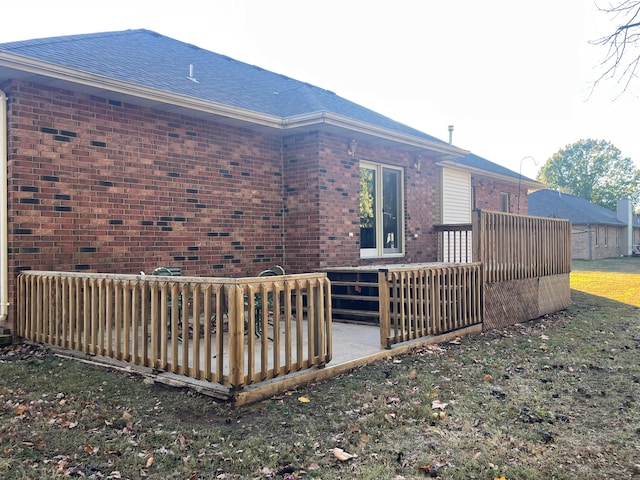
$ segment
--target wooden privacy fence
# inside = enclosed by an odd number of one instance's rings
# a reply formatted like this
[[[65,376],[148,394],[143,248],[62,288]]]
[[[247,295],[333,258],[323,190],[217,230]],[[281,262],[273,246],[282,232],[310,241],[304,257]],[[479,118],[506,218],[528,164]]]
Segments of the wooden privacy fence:
[[[220,385],[229,392],[282,375],[322,366],[331,360],[331,311],[330,284],[325,273],[263,277],[237,278],[179,277],[32,271],[25,271],[18,276],[18,335],[27,339],[127,362],[160,371],[169,372]]]
[[[473,228],[478,240],[475,259],[482,262],[485,281],[492,283],[527,278],[541,277],[569,273],[571,269],[571,228],[569,220],[525,216],[494,212],[476,211]]]
[[[475,211],[473,216],[474,258],[482,264],[483,280],[483,329],[488,330],[503,327],[532,319],[567,308],[570,304],[570,290],[569,277],[571,269],[571,226],[568,220],[526,216],[493,212]]]

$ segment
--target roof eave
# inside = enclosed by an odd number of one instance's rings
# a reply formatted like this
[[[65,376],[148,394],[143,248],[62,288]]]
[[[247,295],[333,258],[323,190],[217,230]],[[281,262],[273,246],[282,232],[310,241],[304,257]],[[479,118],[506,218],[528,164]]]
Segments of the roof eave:
[[[288,117],[284,119],[283,129],[293,129],[307,127],[315,125],[328,125],[352,131],[354,133],[374,136],[382,139],[399,143],[420,149],[425,149],[445,156],[451,159],[459,158],[469,154],[469,151],[444,143],[432,141],[393,130],[380,127],[327,111],[319,111],[311,113]]]
[[[546,189],[547,185],[540,182],[530,180],[524,177],[520,178],[506,175],[475,167],[463,165],[445,160],[438,163],[439,165],[445,167],[480,175],[504,182],[509,183],[518,184],[523,187],[531,189]]]
[[[0,52],[0,67],[9,68],[36,75],[74,83],[101,90],[106,90],[143,99],[189,109],[259,125],[274,128],[281,129],[283,122],[281,117],[261,113],[214,102],[202,100],[184,95],[170,93],[165,91],[118,80],[29,58],[5,52]]]

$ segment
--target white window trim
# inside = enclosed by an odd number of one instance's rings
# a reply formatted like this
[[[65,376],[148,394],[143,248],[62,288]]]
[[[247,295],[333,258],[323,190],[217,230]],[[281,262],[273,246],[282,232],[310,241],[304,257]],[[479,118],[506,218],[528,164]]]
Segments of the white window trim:
[[[367,168],[376,170],[376,184],[375,186],[376,192],[382,192],[382,187],[383,177],[382,173],[384,169],[394,170],[399,172],[400,176],[400,190],[399,194],[400,216],[400,220],[399,231],[402,236],[401,248],[399,252],[387,253],[384,252],[384,246],[382,241],[383,233],[383,222],[379,220],[383,219],[382,204],[382,195],[376,194],[376,201],[375,209],[376,221],[376,248],[360,248],[360,258],[392,258],[403,257],[405,254],[406,243],[405,232],[405,210],[404,173],[404,169],[400,167],[384,164],[375,163],[366,161],[360,161],[359,167]]]
[[[510,197],[509,193],[505,192],[501,192],[500,195],[500,207],[502,212],[506,213],[510,213]]]

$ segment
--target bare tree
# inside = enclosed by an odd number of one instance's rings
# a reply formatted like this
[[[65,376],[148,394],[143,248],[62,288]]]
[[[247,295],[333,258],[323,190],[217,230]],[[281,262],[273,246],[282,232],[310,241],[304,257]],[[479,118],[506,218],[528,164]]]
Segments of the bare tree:
[[[622,93],[628,89],[632,80],[636,79],[640,62],[640,0],[617,0],[617,2],[611,3],[606,7],[597,6],[598,10],[610,15],[617,26],[612,33],[590,42],[592,44],[608,47],[607,53],[601,65],[605,68],[601,76],[594,82],[594,86],[605,79],[618,77],[618,83],[623,84]]]

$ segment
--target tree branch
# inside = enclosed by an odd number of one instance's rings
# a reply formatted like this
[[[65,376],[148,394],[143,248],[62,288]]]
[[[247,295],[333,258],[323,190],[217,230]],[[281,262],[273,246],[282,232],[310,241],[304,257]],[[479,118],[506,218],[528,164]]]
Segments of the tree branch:
[[[616,5],[610,5],[605,8],[598,7],[599,11],[613,15],[614,20],[619,20],[618,25],[612,33],[590,42],[590,44],[609,47],[601,64],[604,69],[602,74],[594,81],[592,91],[600,83],[606,79],[611,79],[619,76],[618,82],[623,84],[621,95],[630,87],[632,81],[638,78],[637,74],[640,64],[640,54],[634,55],[631,50],[640,45],[640,32],[635,29],[640,29],[640,0],[624,0]],[[627,59],[631,54],[632,58],[628,62]]]

